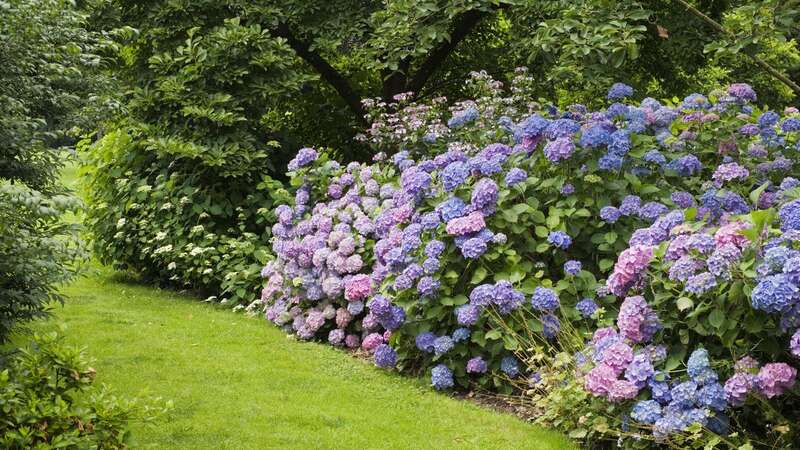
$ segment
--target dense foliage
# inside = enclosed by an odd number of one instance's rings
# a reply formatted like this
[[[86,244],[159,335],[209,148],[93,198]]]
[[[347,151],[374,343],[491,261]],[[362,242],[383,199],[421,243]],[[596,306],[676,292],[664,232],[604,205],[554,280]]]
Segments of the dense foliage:
[[[87,199],[86,224],[92,233],[95,252],[106,262],[113,263],[117,268],[134,270],[151,279],[167,281],[177,286],[187,286],[206,294],[215,296],[221,292],[235,305],[256,299],[260,264],[265,261],[270,211],[274,197],[281,198],[282,185],[266,176],[262,179],[255,173],[241,174],[242,170],[249,171],[251,161],[229,162],[221,167],[215,164],[212,156],[204,151],[189,155],[171,152],[172,147],[160,147],[162,143],[137,133],[135,129],[120,129],[109,133],[91,147],[85,161]]]
[[[597,106],[598,93],[614,79],[623,78],[657,96],[709,88],[738,78],[752,82],[771,104],[780,104],[796,95],[761,67],[756,67],[744,54],[757,55],[778,70],[794,75],[800,59],[793,36],[797,29],[790,3],[773,1],[696,5],[733,32],[733,36],[719,32],[678,3],[618,2],[461,1],[324,2],[178,1],[174,2],[110,0],[91,3],[93,20],[107,28],[116,27],[114,52],[118,65],[113,71],[124,87],[124,112],[100,134],[107,136],[89,151],[90,225],[95,237],[95,249],[102,259],[159,281],[187,285],[244,305],[254,299],[255,262],[246,254],[264,255],[261,243],[269,238],[264,213],[281,194],[273,178],[281,181],[292,150],[304,145],[327,146],[332,157],[368,161],[375,148],[351,139],[371,121],[374,109],[360,100],[366,96],[390,103],[396,95],[427,99],[445,94],[457,99],[470,93],[462,81],[469,68],[490,66],[500,79],[510,79],[514,66],[529,65],[528,97],[555,95],[564,107],[575,100]],[[115,228],[125,218],[128,228]],[[178,207],[175,215],[162,208]],[[126,240],[114,236],[131,232]],[[116,185],[113,177],[126,180]]]
[[[0,4],[0,154],[0,341],[4,341],[15,322],[41,316],[48,302],[58,298],[55,285],[74,276],[76,260],[82,255],[75,227],[60,223],[61,213],[76,207],[76,200],[66,195],[56,180],[67,149],[84,127],[96,125],[96,117],[111,106],[103,100],[109,82],[98,70],[102,60],[98,54],[110,43],[103,35],[86,30],[85,16],[79,13],[70,2],[57,0],[17,0]]]
[[[340,165],[315,149],[303,148],[288,165],[296,191],[294,206],[278,206],[273,228],[275,259],[263,270],[268,283],[262,294],[268,318],[305,340],[316,338],[373,353],[377,366],[428,372],[436,389],[476,385],[506,391],[512,384],[532,389],[535,406],[546,409],[539,420],[588,439],[638,435],[625,445],[643,446],[651,439],[676,445],[751,444],[777,439],[788,445],[794,442],[793,395],[784,395],[796,380],[788,338],[795,329],[796,288],[792,286],[793,237],[769,240],[778,224],[786,232],[798,226],[793,178],[786,178],[794,164],[800,116],[793,107],[784,116],[754,107],[756,95],[749,85],[737,84],[707,96],[695,94],[663,103],[648,97],[638,104],[621,103],[635,90],[617,83],[608,92],[609,107],[593,112],[576,103],[563,110],[530,101],[528,75],[521,71],[505,96],[500,84],[479,73],[469,83],[475,98],[448,108],[443,101],[391,104],[369,102],[375,122],[363,139],[379,148],[406,148],[388,160],[380,153],[373,164]],[[733,364],[747,354],[748,367]],[[770,209],[785,203],[777,216]]]
[[[96,370],[90,367],[82,350],[65,345],[56,333],[36,336],[30,345],[16,350],[12,354],[0,355],[3,369],[0,373],[0,409],[3,413],[0,423],[0,445],[8,449],[43,448],[83,448],[116,449],[125,447],[129,437],[128,426],[131,420],[147,422],[152,421],[165,411],[165,407],[146,404],[118,397],[105,386],[99,388],[94,385]]]

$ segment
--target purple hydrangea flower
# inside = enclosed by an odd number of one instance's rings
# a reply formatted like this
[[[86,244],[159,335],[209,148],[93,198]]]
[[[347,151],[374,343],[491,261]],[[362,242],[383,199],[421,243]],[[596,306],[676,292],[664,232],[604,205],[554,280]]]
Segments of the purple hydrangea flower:
[[[552,290],[541,286],[534,289],[531,299],[531,304],[534,309],[538,311],[553,311],[559,308],[560,302],[557,294]]]
[[[527,174],[524,170],[517,168],[513,168],[505,175],[505,184],[508,186],[512,186],[524,181],[527,179]]]
[[[288,171],[293,171],[306,166],[314,161],[318,158],[318,153],[314,149],[310,148],[303,148],[298,151],[296,156],[289,162],[288,167]]]
[[[620,210],[618,208],[611,206],[605,206],[600,211],[600,215],[601,219],[609,223],[614,223],[620,218],[621,214]]]
[[[487,363],[479,356],[470,359],[467,363],[466,368],[467,373],[479,374],[484,373],[488,370]]]
[[[395,366],[397,362],[397,354],[393,348],[386,344],[380,344],[375,350],[374,359],[376,366],[383,368],[391,368]]]

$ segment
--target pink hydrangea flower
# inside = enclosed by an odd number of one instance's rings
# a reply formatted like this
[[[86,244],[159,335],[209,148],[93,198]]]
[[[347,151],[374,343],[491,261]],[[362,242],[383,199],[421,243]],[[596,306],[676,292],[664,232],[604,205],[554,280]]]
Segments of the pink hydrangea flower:
[[[336,318],[335,320],[338,328],[344,328],[352,321],[352,316],[346,308],[339,308],[336,312]]]
[[[596,396],[606,396],[612,388],[614,384],[617,380],[617,376],[614,369],[605,364],[599,364],[587,373],[584,381],[586,390]]]
[[[635,343],[642,343],[650,340],[653,336],[660,328],[658,318],[655,313],[642,296],[627,297],[622,303],[618,317],[617,324],[621,334],[626,338]]]
[[[747,373],[739,372],[730,377],[724,384],[724,389],[727,401],[733,406],[741,406],[746,399],[748,394],[755,388],[755,375]]]
[[[609,389],[608,396],[609,401],[614,402],[635,398],[638,394],[639,390],[635,384],[626,380],[616,380]]]
[[[345,298],[349,301],[359,301],[364,300],[370,296],[372,288],[372,283],[370,277],[364,274],[360,274],[352,277],[345,283]]]
[[[603,351],[602,357],[603,363],[612,369],[617,376],[623,373],[633,359],[634,355],[632,348],[623,342],[620,341],[613,344]]]
[[[346,336],[345,340],[345,344],[348,348],[353,349],[358,348],[360,345],[360,340],[359,336],[354,334],[351,334]]]
[[[768,363],[763,366],[756,377],[756,382],[760,392],[768,398],[772,398],[780,395],[793,386],[796,380],[797,370],[785,363]]]
[[[624,296],[627,292],[639,279],[649,264],[653,256],[654,247],[647,245],[638,245],[629,248],[621,253],[615,265],[614,270],[607,282],[607,286],[612,293],[618,296]]]
[[[722,226],[718,229],[714,236],[717,246],[721,246],[725,244],[732,244],[742,249],[749,243],[749,239],[738,232],[750,228],[750,226],[744,222],[740,221],[735,221]]]
[[[371,333],[364,338],[361,345],[361,348],[366,351],[371,352],[375,350],[375,348],[384,342],[382,334],[377,333]]]
[[[484,215],[479,211],[475,211],[466,216],[453,219],[447,223],[446,228],[447,233],[460,236],[480,231],[485,227]]]
[[[593,335],[592,340],[592,344],[596,344],[605,338],[610,337],[614,337],[618,334],[616,330],[612,327],[604,327],[596,330]]]

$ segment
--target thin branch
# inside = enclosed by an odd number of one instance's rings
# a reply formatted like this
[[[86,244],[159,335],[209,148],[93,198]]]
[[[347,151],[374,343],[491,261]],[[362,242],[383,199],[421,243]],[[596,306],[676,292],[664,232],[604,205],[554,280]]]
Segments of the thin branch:
[[[469,34],[480,22],[484,18],[490,14],[490,12],[478,10],[471,10],[461,14],[454,22],[453,30],[448,40],[442,42],[428,54],[428,56],[421,64],[412,78],[408,83],[408,90],[418,94],[431,77],[447,57]]]
[[[746,52],[744,53],[749,57],[760,67],[766,71],[775,78],[793,90],[796,94],[800,95],[800,86],[778,70],[756,55]],[[736,35],[732,32],[726,29],[719,23],[691,5],[684,0],[675,0],[679,3],[691,13],[708,24],[713,28],[731,38],[736,39]]]
[[[312,50],[309,43],[299,39],[292,33],[287,24],[283,23],[276,28],[270,30],[273,36],[282,38],[286,40],[288,45],[296,52],[298,56],[304,60],[316,70],[326,82],[328,82],[345,102],[353,113],[360,124],[367,125],[365,117],[366,112],[361,102],[361,97],[353,88],[348,80],[332,66],[318,53]]]

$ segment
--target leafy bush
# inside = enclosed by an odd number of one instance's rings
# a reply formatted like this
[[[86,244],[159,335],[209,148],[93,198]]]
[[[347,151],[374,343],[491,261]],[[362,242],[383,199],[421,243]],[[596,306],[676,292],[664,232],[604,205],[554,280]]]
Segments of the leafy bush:
[[[62,299],[56,289],[58,284],[70,280],[77,271],[76,261],[83,257],[84,251],[77,238],[77,226],[61,222],[61,214],[77,207],[78,201],[73,197],[65,195],[46,196],[21,184],[12,184],[0,180],[0,275],[0,341],[4,341],[15,323],[43,316],[49,302]]]
[[[189,287],[214,296],[224,291],[227,300],[234,305],[247,304],[255,300],[261,265],[266,259],[265,241],[269,238],[267,225],[273,198],[282,198],[282,184],[253,169],[254,160],[234,158],[219,160],[215,154],[199,150],[195,144],[177,139],[152,138],[146,133],[138,133],[137,127],[112,131],[88,148],[84,168],[88,205],[85,222],[93,237],[94,250],[101,260],[118,268],[135,271],[151,279]]]
[[[760,230],[774,221],[766,209],[797,196],[790,174],[800,125],[797,110],[787,108],[786,117],[754,107],[755,91],[741,83],[707,96],[696,94],[662,103],[648,97],[637,105],[619,103],[634,91],[621,83],[610,88],[608,109],[592,112],[577,104],[563,111],[534,102],[524,94],[527,77],[521,72],[506,97],[499,84],[479,73],[470,82],[476,98],[448,108],[439,100],[426,104],[372,104],[374,124],[363,138],[379,148],[404,148],[387,162],[381,154],[372,165],[351,163],[344,168],[316,150],[302,149],[288,167],[297,193],[294,206],[279,205],[272,246],[276,256],[263,271],[268,283],[262,294],[268,318],[303,339],[326,338],[330,343],[373,352],[376,365],[415,372],[429,371],[436,389],[474,385],[508,392],[512,385],[533,393],[542,423],[563,427],[575,437],[595,440],[638,435],[624,445],[645,445],[653,439],[678,445],[758,442],[762,438],[793,442],[791,406],[796,400],[788,394],[762,408],[764,397],[742,408],[722,382],[733,373],[734,360],[747,353],[769,362],[748,386],[771,399],[794,385],[795,369],[787,362],[789,331],[794,330],[796,291],[786,283],[765,284],[762,305],[782,295],[783,323],[750,306],[751,293],[781,267],[756,264],[764,255],[788,263],[796,251],[783,240],[755,252],[745,243],[767,239]],[[665,393],[688,398],[685,403],[660,406],[653,397]],[[798,227],[796,206],[785,206],[780,217]],[[723,273],[725,257],[739,260],[730,276]],[[582,413],[568,420],[553,412],[569,409]],[[680,255],[666,258],[672,242],[680,242]],[[632,290],[645,293],[616,304]],[[707,263],[718,275],[698,274]],[[781,431],[763,433],[768,420]],[[732,428],[745,435],[726,437]]]
[[[61,214],[76,207],[77,201],[64,194],[65,189],[56,182],[65,152],[86,125],[96,123],[96,117],[111,106],[103,101],[109,82],[98,69],[103,63],[99,54],[108,43],[103,35],[86,30],[85,18],[71,2],[58,0],[15,0],[1,4],[0,35],[0,144],[0,275],[0,341],[4,341],[15,322],[42,316],[48,302],[59,298],[55,290],[56,285],[71,278],[75,272],[75,261],[83,255],[74,226],[59,223]]]
[[[0,423],[0,446],[11,449],[36,448],[88,448],[113,449],[125,447],[129,436],[127,429],[131,421],[152,422],[167,410],[165,406],[118,397],[105,386],[98,388],[94,385],[95,369],[90,367],[82,350],[65,345],[56,333],[36,335],[29,346],[20,348],[9,354],[2,355],[4,368],[0,373],[0,409],[3,413]]]

